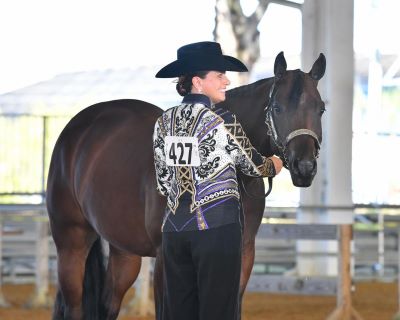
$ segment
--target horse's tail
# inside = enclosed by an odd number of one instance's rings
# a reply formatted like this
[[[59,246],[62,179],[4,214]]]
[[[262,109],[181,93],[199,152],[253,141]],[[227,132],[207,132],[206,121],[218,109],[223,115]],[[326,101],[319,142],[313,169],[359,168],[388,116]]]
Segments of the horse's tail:
[[[82,307],[83,305],[84,320],[100,320],[104,318],[103,305],[101,302],[105,279],[105,266],[103,250],[101,240],[99,237],[93,244],[86,261],[83,288]]]
[[[55,300],[52,318],[54,320],[59,320],[64,318],[64,313],[65,307],[64,303],[60,289],[58,289]]]
[[[83,291],[82,302],[84,318],[86,320],[101,320],[104,316],[103,306],[101,301],[105,278],[105,267],[103,250],[100,237],[94,243],[91,248],[86,261],[83,285]],[[53,316],[53,320],[59,320],[64,318],[65,304],[60,290],[58,290],[54,306]]]

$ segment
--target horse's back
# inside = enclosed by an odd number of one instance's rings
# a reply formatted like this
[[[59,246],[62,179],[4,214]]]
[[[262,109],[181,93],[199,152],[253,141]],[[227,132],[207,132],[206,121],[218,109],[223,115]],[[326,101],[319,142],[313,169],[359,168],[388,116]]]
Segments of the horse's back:
[[[50,218],[53,227],[68,225],[88,225],[107,240],[114,241],[115,245],[127,250],[135,251],[133,242],[125,238],[121,228],[142,234],[142,239],[148,240],[144,228],[138,228],[138,224],[144,226],[145,199],[144,195],[149,176],[154,172],[152,142],[152,134],[155,121],[162,112],[160,108],[143,101],[126,99],[103,102],[91,106],[78,113],[66,126],[58,138],[53,153],[49,173],[47,191],[47,204]]]

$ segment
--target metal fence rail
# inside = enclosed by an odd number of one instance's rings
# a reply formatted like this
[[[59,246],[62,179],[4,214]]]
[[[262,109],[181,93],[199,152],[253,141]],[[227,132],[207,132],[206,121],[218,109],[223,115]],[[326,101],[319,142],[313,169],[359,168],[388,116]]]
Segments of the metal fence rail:
[[[38,205],[0,205],[0,221],[3,233],[3,273],[6,281],[30,281],[34,280],[35,264],[35,244],[37,232],[37,225],[48,220],[47,212],[44,204]],[[362,278],[381,277],[395,278],[397,274],[398,240],[398,230],[400,222],[400,215],[383,215],[383,219],[378,218],[379,214],[376,207],[374,212],[357,213],[356,217],[362,217],[363,224],[354,223],[354,253],[356,277]],[[276,208],[267,209],[264,221],[269,224],[280,223],[292,223],[293,232],[289,232],[291,227],[287,226],[284,233],[280,238],[267,236],[265,232],[280,232],[279,228],[271,229],[266,229],[261,226],[256,238],[256,252],[254,272],[259,273],[281,274],[295,266],[298,253],[296,249],[296,239],[298,231],[295,226],[296,208]],[[50,279],[55,279],[55,258],[56,254],[53,241],[48,230]],[[325,234],[330,231],[333,237],[335,231],[329,226],[321,225],[316,234]],[[306,254],[318,256],[329,256],[324,252],[315,252]],[[400,209],[390,207],[391,213],[395,211],[400,214]],[[389,208],[381,208],[380,211],[384,212]],[[364,205],[362,210],[366,210]]]
[[[7,303],[2,296],[1,283],[5,281],[15,283],[26,282],[35,283],[36,292],[29,303],[33,306],[49,305],[49,283],[56,282],[56,251],[50,233],[47,212],[44,204],[40,205],[0,205],[0,306]],[[268,219],[285,220],[287,224],[283,228],[278,224],[271,223],[262,225],[256,239],[256,248],[255,267],[248,286],[249,291],[253,289],[255,280],[259,288],[261,283],[267,282],[270,289],[290,292],[294,287],[300,293],[306,294],[307,290],[316,294],[328,294],[338,290],[338,282],[334,279],[317,279],[303,281],[298,278],[283,277],[277,278],[261,276],[258,271],[257,265],[263,264],[272,265],[285,265],[291,268],[296,264],[296,240],[305,236],[318,241],[324,238],[334,239],[337,235],[337,228],[328,225],[308,226],[300,227],[294,224],[296,208],[268,208]],[[388,250],[384,251],[383,267],[390,267],[394,269],[391,280],[398,278],[399,236],[397,220],[400,215],[388,215],[379,220],[377,212],[364,212],[367,216],[371,215],[376,218],[370,220],[371,228],[354,232],[354,250],[352,254],[356,267],[361,265],[366,266],[371,270],[382,262],[379,247],[379,232],[383,233],[384,247]],[[325,252],[307,252],[306,254],[320,257],[330,255]],[[141,272],[144,279],[148,279],[149,270]],[[379,280],[382,275],[377,271],[372,277]],[[141,289],[143,285],[149,286],[145,280],[137,284]],[[374,227],[375,222],[384,222],[379,228]],[[389,207],[392,214],[394,209],[399,212],[398,208]],[[368,248],[369,255],[365,253],[366,244]],[[389,208],[381,208],[382,213]],[[397,226],[389,225],[394,221]],[[386,256],[390,251],[391,259]],[[280,274],[285,273],[281,267]],[[358,254],[363,252],[363,258]],[[259,277],[264,277],[262,282]]]

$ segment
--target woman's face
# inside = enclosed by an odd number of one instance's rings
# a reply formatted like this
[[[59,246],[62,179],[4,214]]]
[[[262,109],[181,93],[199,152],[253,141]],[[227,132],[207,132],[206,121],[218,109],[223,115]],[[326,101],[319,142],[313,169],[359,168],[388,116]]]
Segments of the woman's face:
[[[193,77],[193,86],[192,93],[201,93],[209,97],[212,103],[216,104],[225,100],[225,94],[227,87],[230,83],[230,81],[226,76],[225,72],[215,71],[211,71],[207,73],[204,79],[197,77]]]

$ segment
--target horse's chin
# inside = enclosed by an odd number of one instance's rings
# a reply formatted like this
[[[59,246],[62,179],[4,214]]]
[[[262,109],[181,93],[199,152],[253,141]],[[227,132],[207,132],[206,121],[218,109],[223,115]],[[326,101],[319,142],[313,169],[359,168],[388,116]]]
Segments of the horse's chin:
[[[297,187],[306,188],[311,186],[313,179],[315,175],[309,176],[310,177],[305,177],[297,175],[291,174],[291,177],[293,185]]]

